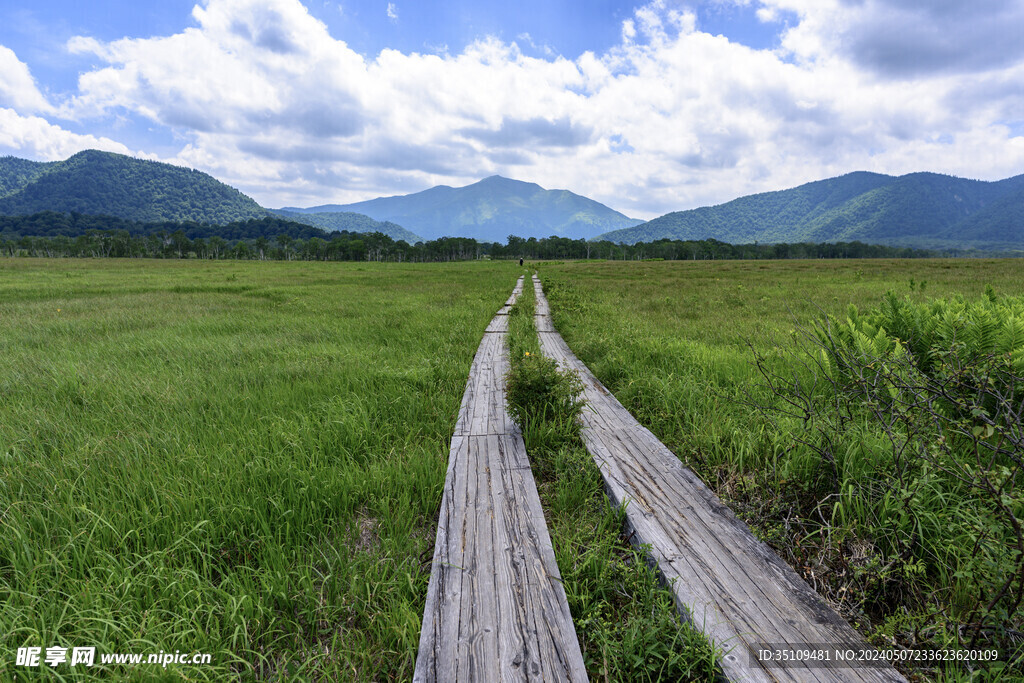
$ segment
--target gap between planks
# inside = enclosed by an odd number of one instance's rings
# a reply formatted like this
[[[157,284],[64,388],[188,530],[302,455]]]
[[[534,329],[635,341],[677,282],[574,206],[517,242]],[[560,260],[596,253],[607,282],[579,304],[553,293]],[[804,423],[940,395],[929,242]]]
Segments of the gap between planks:
[[[521,433],[506,411],[504,376],[509,366],[506,339],[509,312],[524,287],[521,276],[512,294],[488,326],[472,365],[452,440],[414,676],[414,681],[430,682],[555,681],[587,681],[586,672]]]
[[[663,579],[673,592],[677,609],[726,654],[720,661],[724,673],[731,681],[906,681],[893,667],[861,668],[838,665],[833,661],[826,666],[795,665],[787,668],[773,668],[759,661],[756,650],[769,644],[809,650],[814,645],[874,651],[861,636],[826,604],[777,554],[754,537],[745,523],[738,519],[670,450],[636,420],[573,354],[551,323],[550,310],[537,275],[532,276],[537,301],[536,320],[543,354],[556,359],[562,367],[577,371],[583,381],[587,406],[582,417],[582,437],[603,476],[607,493],[614,504],[624,507],[633,543],[644,546]]]

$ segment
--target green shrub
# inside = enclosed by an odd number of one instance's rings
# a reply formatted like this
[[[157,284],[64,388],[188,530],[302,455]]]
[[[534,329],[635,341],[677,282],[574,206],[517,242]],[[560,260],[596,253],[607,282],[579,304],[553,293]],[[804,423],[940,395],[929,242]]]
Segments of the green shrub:
[[[583,385],[577,374],[570,370],[560,370],[556,361],[536,353],[526,352],[512,358],[510,371],[506,377],[506,388],[510,414],[520,427],[538,421],[551,421],[567,424],[576,423],[584,404],[582,397]]]
[[[840,321],[829,315],[827,325],[831,332],[842,345],[863,355],[886,356],[894,352],[899,355],[905,350],[911,353],[915,364],[921,371],[933,376],[941,373],[951,353],[974,360],[989,358],[1019,374],[1024,372],[1024,297],[999,297],[989,285],[985,296],[976,301],[968,302],[961,296],[917,303],[889,292],[877,309],[862,314],[851,304],[846,320]]]
[[[819,507],[824,522],[830,512],[833,535],[848,534],[867,561],[850,567],[866,596],[873,595],[879,605],[903,602],[906,609],[916,611],[914,638],[927,634],[933,644],[974,647],[989,643],[1021,654],[1016,636],[1024,622],[1024,496],[1019,484],[1024,478],[1024,401],[1021,396],[1024,385],[1024,298],[998,298],[990,288],[985,298],[969,303],[960,298],[914,303],[888,294],[877,309],[860,314],[852,305],[844,322],[830,316],[810,333],[796,336],[800,347],[787,365],[801,369],[790,376],[773,372],[760,354],[757,363],[776,398],[769,410],[803,425],[793,438],[807,457],[803,477],[826,507]]]

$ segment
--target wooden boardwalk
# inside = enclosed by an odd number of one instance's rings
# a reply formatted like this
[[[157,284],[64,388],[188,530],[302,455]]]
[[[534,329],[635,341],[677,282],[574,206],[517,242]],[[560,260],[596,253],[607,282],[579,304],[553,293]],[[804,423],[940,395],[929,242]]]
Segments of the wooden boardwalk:
[[[724,673],[732,681],[905,681],[894,668],[859,668],[838,665],[771,668],[761,663],[757,655],[758,644],[786,645],[794,649],[810,648],[815,644],[841,648],[867,648],[859,634],[825,604],[801,578],[767,546],[756,539],[745,524],[646,428],[642,427],[573,354],[553,326],[539,280],[534,276],[537,303],[535,318],[543,352],[581,375],[588,407],[584,410],[582,436],[603,475],[607,492],[615,504],[624,506],[635,544],[649,544],[651,558],[674,594],[677,608],[726,653],[721,663]]]
[[[503,378],[509,367],[505,342],[509,310],[524,286],[521,277],[511,297],[491,322],[474,359],[452,441],[414,677],[414,681],[460,682],[465,681],[586,681],[587,676],[521,433],[506,412]]]

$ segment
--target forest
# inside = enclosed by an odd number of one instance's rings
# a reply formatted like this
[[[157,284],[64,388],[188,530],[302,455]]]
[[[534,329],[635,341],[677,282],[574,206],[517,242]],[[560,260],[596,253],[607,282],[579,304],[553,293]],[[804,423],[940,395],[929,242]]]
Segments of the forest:
[[[663,240],[629,245],[557,237],[524,239],[510,234],[507,244],[480,242],[471,238],[446,237],[412,244],[378,233],[333,232],[279,218],[250,219],[222,225],[188,222],[140,222],[115,217],[53,212],[42,212],[28,216],[0,216],[0,255],[40,257],[190,258],[207,259],[417,262],[459,261],[486,258],[496,259],[719,260],[744,259],[899,258],[928,258],[965,255],[954,251],[922,250],[860,243],[730,244],[714,240]]]
[[[29,215],[43,210],[113,215],[140,221],[176,220],[181,221],[206,221],[220,224],[263,216],[268,213],[254,201],[237,190],[200,171],[94,150],[86,150],[62,161],[43,163],[8,157],[0,157],[0,215]]]

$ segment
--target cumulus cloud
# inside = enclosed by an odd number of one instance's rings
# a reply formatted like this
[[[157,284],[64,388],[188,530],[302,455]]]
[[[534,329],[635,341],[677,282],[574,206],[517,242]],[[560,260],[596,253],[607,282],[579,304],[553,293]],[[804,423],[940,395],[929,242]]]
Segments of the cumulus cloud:
[[[924,3],[914,0],[761,0],[760,16],[773,19],[782,10],[797,13],[801,22],[789,30],[784,45],[800,57],[825,57],[834,53],[878,74],[894,78],[902,78],[954,73],[971,73],[999,69],[1019,63],[1024,59],[1024,47],[1020,27],[1024,25],[1024,5],[1017,0],[978,0],[971,2],[956,0],[932,0]]]
[[[527,120],[503,119],[497,131],[484,128],[468,128],[458,131],[461,135],[481,141],[490,147],[504,148],[513,147],[529,148],[542,147],[575,147],[586,143],[594,136],[591,129],[575,124],[567,116],[553,121],[540,117]]]
[[[39,90],[26,64],[20,61],[15,53],[7,47],[0,45],[0,107],[11,107],[27,113],[49,113],[53,111],[53,107]]]
[[[0,108],[0,149],[16,151],[21,155],[40,160],[51,161],[64,159],[86,149],[95,149],[124,154],[134,154],[126,146],[107,138],[76,134],[57,126],[38,116],[23,116],[11,108]]]
[[[759,51],[700,31],[694,14],[664,0],[651,1],[622,22],[620,43],[602,54],[526,56],[516,44],[485,36],[454,54],[407,54],[392,49],[364,57],[336,38],[296,0],[210,0],[192,10],[196,25],[172,36],[103,42],[90,38],[71,39],[69,51],[94,56],[103,66],[81,74],[75,96],[57,104],[61,115],[81,121],[130,113],[170,129],[188,142],[171,161],[206,170],[271,206],[354,201],[442,184],[458,185],[496,172],[585,194],[634,216],[646,217],[861,169],[890,173],[930,170],[990,179],[1019,173],[1024,162],[1024,138],[1020,138],[1024,65],[1018,46],[981,46],[979,35],[993,26],[990,19],[963,12],[962,3],[940,2],[923,9],[906,0],[741,0],[782,32],[779,48]],[[18,61],[0,90],[21,93],[11,106],[24,113],[45,112],[45,100]],[[1019,3],[990,0],[989,12],[1005,22],[1015,18]],[[932,34],[962,25],[964,30],[942,43]],[[908,47],[895,49],[901,25]]]

